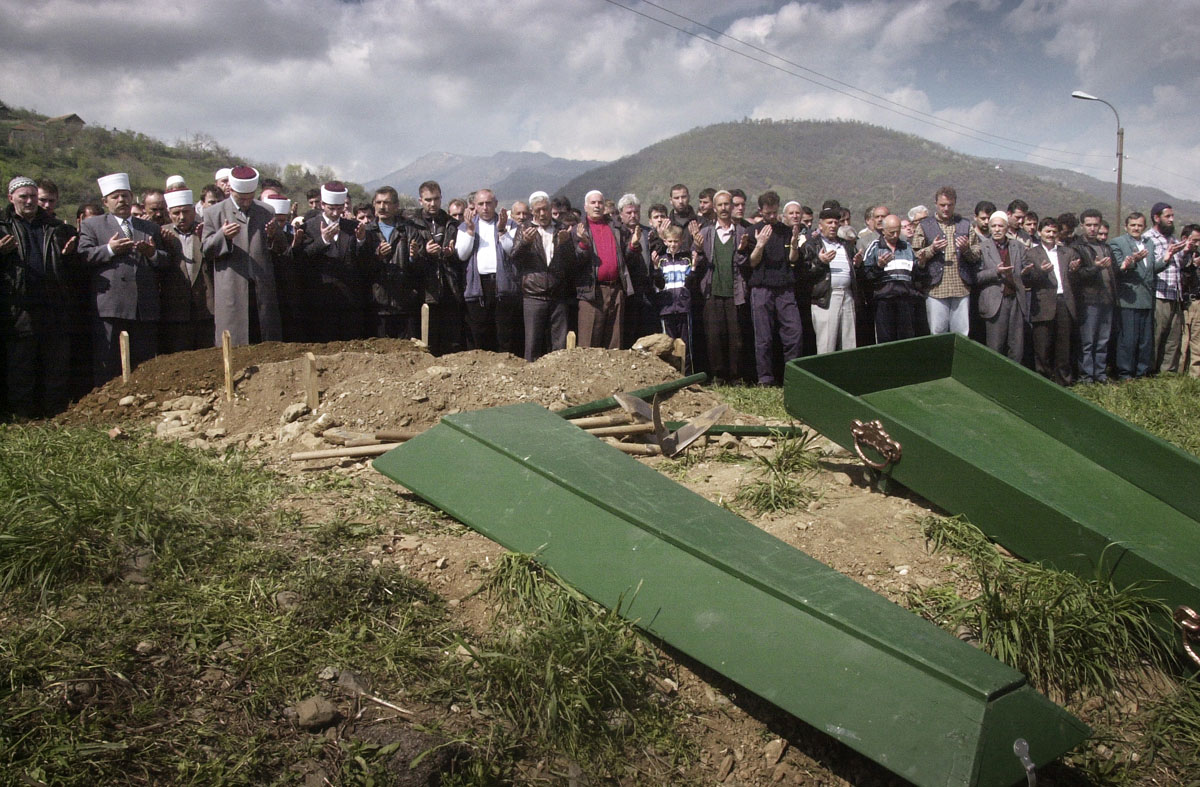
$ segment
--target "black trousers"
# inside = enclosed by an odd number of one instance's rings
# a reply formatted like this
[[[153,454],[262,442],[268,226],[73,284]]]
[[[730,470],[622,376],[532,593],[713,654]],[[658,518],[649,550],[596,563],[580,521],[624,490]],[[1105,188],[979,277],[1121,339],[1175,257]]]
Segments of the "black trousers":
[[[5,372],[7,406],[14,415],[23,418],[35,418],[54,415],[64,410],[69,402],[70,392],[70,337],[65,333],[45,333],[26,336],[4,338]]]
[[[466,322],[468,330],[468,341],[471,349],[506,352],[522,358],[524,350],[523,327],[523,308],[520,296],[496,296],[496,275],[480,275],[483,292],[482,297],[466,301]]]

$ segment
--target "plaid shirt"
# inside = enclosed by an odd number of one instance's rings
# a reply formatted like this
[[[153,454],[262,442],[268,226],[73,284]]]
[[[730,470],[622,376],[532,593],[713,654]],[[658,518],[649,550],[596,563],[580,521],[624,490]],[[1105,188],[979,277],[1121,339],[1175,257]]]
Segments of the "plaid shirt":
[[[1156,275],[1156,298],[1171,301],[1180,301],[1181,285],[1180,267],[1178,260],[1172,257],[1165,268]],[[1155,227],[1144,233],[1143,240],[1153,247],[1156,260],[1167,259],[1166,252],[1173,239],[1163,234]]]

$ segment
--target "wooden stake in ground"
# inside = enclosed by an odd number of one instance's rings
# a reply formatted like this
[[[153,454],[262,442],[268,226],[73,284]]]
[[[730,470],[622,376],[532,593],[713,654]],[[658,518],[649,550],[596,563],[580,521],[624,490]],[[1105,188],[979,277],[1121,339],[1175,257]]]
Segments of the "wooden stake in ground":
[[[368,446],[350,447],[292,453],[289,460],[300,461],[339,458],[350,458],[382,455],[402,444],[398,442]]]
[[[127,331],[122,330],[119,335],[119,343],[120,359],[122,371],[122,381],[126,384],[130,383],[131,371],[130,346],[129,335]]]
[[[429,304],[422,304],[421,308],[420,327],[420,341],[423,346],[429,348],[430,309]]]
[[[303,379],[305,391],[305,402],[310,410],[316,410],[319,404],[319,393],[317,379],[316,359],[312,352],[306,352],[304,357],[303,366]]]
[[[575,331],[568,331],[566,339],[566,350],[572,350],[576,349],[577,345],[577,340]]]
[[[231,402],[233,398],[232,366],[231,347],[231,336],[228,330],[222,331],[222,348],[224,372],[226,399]]]

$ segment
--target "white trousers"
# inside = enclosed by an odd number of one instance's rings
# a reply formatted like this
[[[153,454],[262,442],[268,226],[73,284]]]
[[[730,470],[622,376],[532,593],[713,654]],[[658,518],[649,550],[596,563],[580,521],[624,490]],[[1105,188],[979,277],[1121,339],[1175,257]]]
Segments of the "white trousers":
[[[814,304],[811,309],[816,345],[817,354],[829,353],[839,349],[852,349],[856,347],[856,322],[855,305],[852,291],[848,288],[836,288],[831,291],[829,306],[823,309]]]
[[[938,298],[926,297],[926,309],[930,333],[935,335],[953,332],[965,336],[969,334],[970,312],[969,308],[970,300],[969,296]]]

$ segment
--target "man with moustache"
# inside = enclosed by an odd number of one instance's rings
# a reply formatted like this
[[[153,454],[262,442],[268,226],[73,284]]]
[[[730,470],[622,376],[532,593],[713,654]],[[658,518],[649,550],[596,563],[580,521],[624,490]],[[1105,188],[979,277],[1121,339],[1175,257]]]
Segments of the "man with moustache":
[[[521,357],[524,348],[520,276],[511,257],[513,238],[507,231],[508,219],[506,210],[496,211],[497,200],[491,189],[478,189],[465,212],[456,236],[456,251],[460,260],[465,264],[465,285],[463,294],[469,343],[472,348],[510,353]]]
[[[856,319],[857,271],[862,259],[856,252],[854,241],[838,237],[842,210],[827,208],[820,212],[818,230],[802,248],[798,267],[810,281],[811,312],[818,354],[856,348]]]
[[[735,260],[740,250],[744,251],[749,245],[748,227],[735,221],[732,214],[733,194],[722,189],[713,195],[714,221],[701,229],[699,265],[693,274],[698,278],[707,351],[709,372],[715,379],[732,382],[740,378],[741,338],[747,299],[745,279]]]
[[[571,270],[575,261],[575,245],[566,224],[555,222],[551,215],[550,198],[545,191],[537,191],[530,195],[528,202],[532,212],[532,221],[516,227],[512,257],[520,274],[525,344],[524,359],[530,363],[548,351],[565,349],[571,293]]]
[[[1070,385],[1074,379],[1071,350],[1076,314],[1076,304],[1072,281],[1081,261],[1074,250],[1058,243],[1059,226],[1056,218],[1049,216],[1039,221],[1038,232],[1040,242],[1029,251],[1021,269],[1022,280],[1029,289],[1030,311],[1035,368],[1037,372],[1061,385]]]
[[[255,200],[260,175],[254,168],[242,165],[232,169],[227,177],[230,197],[203,210],[202,250],[205,259],[213,265],[214,317],[214,345],[220,346],[224,330],[229,330],[232,344],[236,346],[283,339],[272,252],[283,252],[288,242],[274,211]]]
[[[923,299],[914,282],[915,263],[911,246],[901,230],[903,220],[895,214],[886,216],[881,224],[881,236],[864,251],[863,268],[864,277],[874,281],[875,303],[875,339],[880,343],[914,337],[917,329],[917,310],[923,307]]]
[[[1155,305],[1156,275],[1167,266],[1167,261],[1156,257],[1153,244],[1143,238],[1147,222],[1143,213],[1133,212],[1126,217],[1126,233],[1109,242],[1116,279],[1118,311],[1118,328],[1115,365],[1119,381],[1143,377],[1154,371],[1153,317]]]
[[[969,246],[971,222],[955,212],[957,195],[955,189],[944,185],[935,193],[935,215],[923,218],[918,223],[913,242],[916,258],[928,284],[926,306],[929,329],[932,334],[954,332],[965,336],[969,334],[970,312],[970,290],[974,281],[974,265],[978,262]]]
[[[441,208],[442,194],[440,185],[433,180],[422,183],[419,187],[420,210],[410,219],[410,257],[417,267],[424,303],[429,306],[429,350],[435,356],[464,350],[463,333],[463,311],[464,265],[454,251],[458,222]]]
[[[1174,209],[1169,205],[1160,201],[1151,208],[1152,228],[1143,234],[1145,241],[1152,244],[1155,258],[1165,261],[1165,267],[1157,273],[1155,285],[1154,332],[1154,359],[1151,369],[1160,372],[1178,372],[1183,318],[1182,309],[1181,268],[1175,257],[1185,244],[1174,239]]]
[[[978,313],[984,324],[985,341],[989,348],[1018,363],[1024,363],[1025,337],[1029,320],[1028,294],[1021,277],[1025,264],[1026,247],[1009,236],[1008,212],[993,210],[988,219],[988,235],[978,240],[980,266],[977,276],[978,298]]]
[[[39,187],[30,177],[16,176],[8,184],[9,204],[0,216],[0,337],[4,367],[0,377],[5,383],[7,409],[22,419],[53,415],[66,407],[70,394],[71,337],[76,309],[67,267],[74,257],[77,240],[75,230],[39,207]]]
[[[776,385],[773,352],[773,344],[777,337],[782,346],[785,363],[800,356],[802,349],[803,330],[795,293],[794,267],[805,239],[799,224],[789,227],[778,221],[780,199],[775,191],[767,191],[758,197],[759,213],[763,222],[748,236],[753,239],[746,249],[739,249],[737,263],[746,271],[754,333],[755,359],[758,384],[763,385]]]
[[[93,373],[95,384],[99,386],[121,373],[119,337],[122,330],[129,334],[131,364],[135,366],[155,356],[157,349],[157,331],[160,309],[157,269],[170,265],[170,258],[164,249],[159,225],[132,216],[133,197],[127,173],[115,173],[98,179],[104,205],[110,213],[82,220],[78,247],[81,260],[91,271],[89,289],[93,311]]]
[[[619,223],[612,222],[604,213],[604,196],[599,190],[591,190],[585,196],[585,218],[576,226],[576,296],[578,303],[579,347],[623,348],[625,300],[635,292],[632,270],[642,263],[642,247],[644,240],[640,227],[628,234]]]
[[[163,195],[163,191],[156,189],[144,191],[142,198],[142,203],[145,218],[162,227],[172,224]]]
[[[320,342],[345,341],[363,337],[366,333],[367,293],[363,244],[366,234],[365,226],[344,215],[348,205],[348,190],[341,182],[331,181],[321,186],[321,213],[304,221],[300,258],[310,277],[305,308],[310,338]]]
[[[366,224],[362,244],[370,297],[368,324],[368,334],[382,338],[417,338],[420,334],[420,303],[419,280],[411,260],[407,226],[400,213],[398,192],[390,186],[383,186],[375,191],[372,200],[374,218]]]
[[[160,272],[161,317],[160,322],[160,353],[172,353],[214,346],[214,297],[212,263],[204,259],[192,190],[178,189],[164,193],[164,202],[172,223],[162,229],[163,241],[172,263]]]
[[[1102,214],[1097,209],[1086,209],[1079,215],[1083,233],[1071,244],[1081,260],[1076,275],[1075,287],[1080,340],[1079,381],[1099,383],[1107,382],[1108,353],[1116,299],[1116,280],[1113,269],[1111,251],[1107,243],[1101,241],[1098,236],[1103,223]]]
[[[641,224],[641,203],[634,193],[626,193],[617,202],[617,216],[626,233],[630,235],[639,230],[643,241],[641,245],[641,264],[630,270],[635,292],[626,302],[626,316],[625,333],[630,340],[656,333],[661,330],[653,278],[654,264],[652,255],[653,249],[651,239],[654,230],[649,226]],[[660,255],[666,250],[659,250]]]

